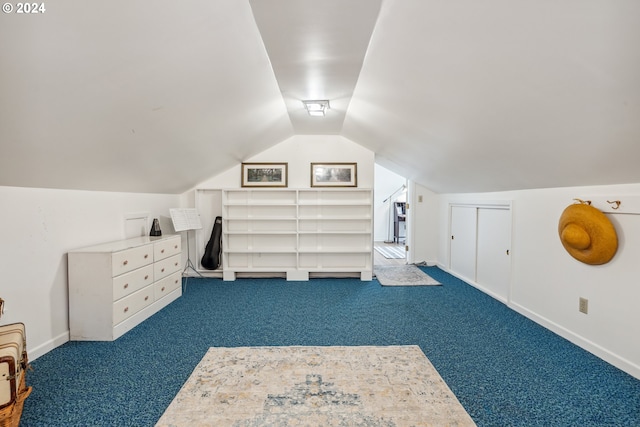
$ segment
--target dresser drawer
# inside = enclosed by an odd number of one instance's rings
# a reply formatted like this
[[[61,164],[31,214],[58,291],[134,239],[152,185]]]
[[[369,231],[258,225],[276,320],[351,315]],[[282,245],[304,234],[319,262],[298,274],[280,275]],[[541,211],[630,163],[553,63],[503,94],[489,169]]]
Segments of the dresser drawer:
[[[171,274],[172,273],[180,270],[181,255],[176,255],[169,258],[154,263],[154,277],[156,281],[161,279]]]
[[[178,236],[178,238],[171,239],[166,241],[156,242],[154,245],[154,260],[157,261],[177,254],[181,252],[181,240]]]
[[[112,267],[113,277],[136,269],[152,263],[153,261],[153,245],[146,245],[116,252],[112,253]]]
[[[119,276],[113,279],[113,301],[117,300],[149,285],[154,282],[153,265],[148,265],[133,271]]]
[[[148,286],[115,302],[113,305],[113,326],[123,321],[154,302],[153,286]]]
[[[181,272],[178,271],[163,279],[162,279],[154,284],[154,292],[155,300],[158,300],[167,295],[173,291],[181,286],[182,276]]]

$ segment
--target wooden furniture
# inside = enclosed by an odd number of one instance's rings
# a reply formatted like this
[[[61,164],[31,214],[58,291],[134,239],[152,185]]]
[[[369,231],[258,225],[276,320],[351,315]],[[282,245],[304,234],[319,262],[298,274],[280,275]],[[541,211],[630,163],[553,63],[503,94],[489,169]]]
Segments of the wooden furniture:
[[[231,189],[222,191],[222,216],[223,220],[222,237],[223,280],[235,280],[237,273],[285,273],[288,280],[308,280],[310,274],[359,273],[362,280],[372,280],[373,245],[372,224],[373,195],[371,189]]]
[[[88,340],[107,341],[116,339],[182,295],[181,252],[181,238],[177,235],[156,237],[140,237],[93,246],[72,251],[68,255],[69,291],[69,319],[71,340]]]

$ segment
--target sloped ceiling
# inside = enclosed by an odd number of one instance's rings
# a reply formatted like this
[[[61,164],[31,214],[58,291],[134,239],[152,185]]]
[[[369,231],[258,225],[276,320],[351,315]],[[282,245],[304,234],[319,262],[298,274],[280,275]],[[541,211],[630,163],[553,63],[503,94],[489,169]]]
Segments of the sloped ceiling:
[[[0,185],[136,192],[179,193],[292,135],[293,129],[247,0],[158,1],[130,0],[89,1],[57,0],[46,4],[46,13],[39,15],[2,14],[0,25],[1,68],[0,135],[2,154],[0,161]]]
[[[640,182],[640,2],[632,0],[605,2],[594,0],[516,0],[441,0],[409,1],[393,0],[384,3],[342,132],[345,137],[366,145],[377,153],[380,163],[439,192],[470,192]]]
[[[58,0],[45,3],[46,11],[38,15],[1,14],[0,23],[0,185],[116,191],[180,193],[297,133],[339,134],[374,151],[378,163],[437,192],[467,192],[640,182],[640,3],[636,0],[452,0],[322,0],[194,0],[183,2],[124,0],[93,2]],[[304,96],[328,97],[336,108],[321,122],[309,122],[296,98]],[[304,39],[322,47],[322,55],[306,46]]]
[[[296,134],[341,134],[348,106],[362,68],[363,62],[380,9],[381,0],[324,0],[310,8],[311,1],[287,0],[250,0],[254,15]],[[322,118],[308,116],[300,100],[329,100],[330,108]]]

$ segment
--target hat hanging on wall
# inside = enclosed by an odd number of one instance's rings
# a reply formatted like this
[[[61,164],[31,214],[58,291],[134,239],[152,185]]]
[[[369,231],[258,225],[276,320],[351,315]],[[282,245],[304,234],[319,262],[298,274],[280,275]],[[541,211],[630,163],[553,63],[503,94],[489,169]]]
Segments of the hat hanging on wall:
[[[559,220],[558,233],[563,246],[572,257],[586,264],[595,265],[605,264],[611,260],[617,251],[618,241],[616,230],[608,218],[599,210],[588,203],[578,199],[578,203],[568,206],[563,212]]]

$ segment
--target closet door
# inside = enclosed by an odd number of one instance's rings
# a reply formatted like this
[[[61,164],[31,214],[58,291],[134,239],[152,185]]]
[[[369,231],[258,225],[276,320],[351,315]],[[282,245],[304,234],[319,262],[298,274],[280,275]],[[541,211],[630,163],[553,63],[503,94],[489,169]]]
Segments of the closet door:
[[[451,206],[451,213],[450,260],[450,270],[460,277],[468,281],[474,282],[476,269],[476,254],[477,210],[476,206]]]
[[[510,265],[511,225],[511,211],[507,208],[478,208],[477,247],[477,260],[476,283],[497,299],[507,302],[509,297]]]

